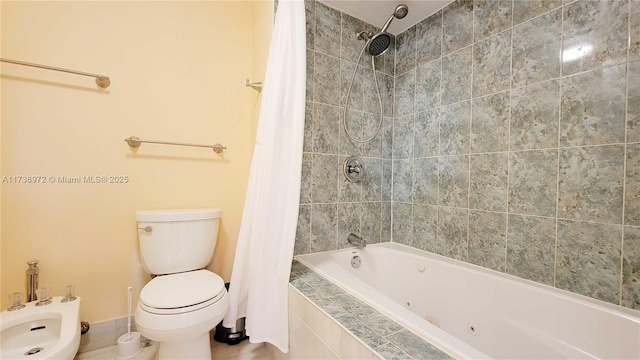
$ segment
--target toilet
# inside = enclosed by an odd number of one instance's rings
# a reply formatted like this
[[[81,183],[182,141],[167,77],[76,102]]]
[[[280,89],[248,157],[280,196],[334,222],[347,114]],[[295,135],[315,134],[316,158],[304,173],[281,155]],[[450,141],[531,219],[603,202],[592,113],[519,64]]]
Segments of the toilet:
[[[146,272],[155,276],[141,290],[135,313],[136,329],[144,336],[159,343],[158,359],[211,359],[209,331],[221,321],[229,308],[229,302],[223,279],[205,268],[211,262],[217,240],[221,210],[217,209],[193,209],[189,210],[168,210],[136,211],[136,217],[139,237],[141,262]]]

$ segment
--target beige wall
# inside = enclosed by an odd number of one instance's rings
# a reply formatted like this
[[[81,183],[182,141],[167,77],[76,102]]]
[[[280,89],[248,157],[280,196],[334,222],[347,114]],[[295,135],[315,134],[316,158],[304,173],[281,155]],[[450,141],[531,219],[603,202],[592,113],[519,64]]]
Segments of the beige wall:
[[[212,269],[229,281],[244,198],[255,131],[255,119],[258,94],[244,86],[245,77],[260,82],[262,74],[253,74],[266,65],[265,43],[269,42],[271,2],[12,2],[2,1],[2,57],[106,74],[113,83],[107,90],[98,89],[91,78],[3,64],[1,82],[2,99],[1,176],[35,175],[47,178],[62,176],[128,176],[127,184],[2,184],[2,257],[1,261],[2,307],[6,309],[8,292],[25,291],[26,260],[40,259],[40,285],[53,287],[54,295],[62,294],[65,284],[75,284],[78,295],[83,297],[82,320],[100,321],[126,315],[126,286],[133,285],[136,295],[146,279],[138,263],[135,211],[139,209],[218,207],[224,210]],[[144,138],[201,143],[221,143],[229,148],[221,156],[204,149],[144,144],[134,152],[122,140],[132,134]]]

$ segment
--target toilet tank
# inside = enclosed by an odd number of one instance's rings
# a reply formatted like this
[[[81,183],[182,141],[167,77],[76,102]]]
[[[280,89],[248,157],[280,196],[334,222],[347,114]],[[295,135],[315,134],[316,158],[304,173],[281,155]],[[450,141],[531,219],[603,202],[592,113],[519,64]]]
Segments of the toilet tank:
[[[141,262],[147,272],[154,275],[169,274],[205,268],[210,262],[213,256],[217,239],[221,209],[185,209],[183,210],[141,210],[136,212],[136,216],[140,249]]]

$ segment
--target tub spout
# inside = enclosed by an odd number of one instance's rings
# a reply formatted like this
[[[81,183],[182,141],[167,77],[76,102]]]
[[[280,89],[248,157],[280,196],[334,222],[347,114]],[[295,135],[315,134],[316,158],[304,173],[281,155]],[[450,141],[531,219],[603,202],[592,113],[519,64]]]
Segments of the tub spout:
[[[350,244],[359,248],[363,248],[366,247],[366,240],[359,236],[353,233],[350,233],[347,238],[347,239]]]

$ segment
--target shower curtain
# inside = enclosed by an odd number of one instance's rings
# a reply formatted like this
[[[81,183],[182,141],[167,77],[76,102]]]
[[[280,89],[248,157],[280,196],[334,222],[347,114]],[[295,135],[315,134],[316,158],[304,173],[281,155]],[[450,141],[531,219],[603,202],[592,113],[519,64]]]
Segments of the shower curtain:
[[[298,213],[301,176],[303,133],[305,113],[306,65],[306,33],[304,0],[279,0],[268,57],[255,146],[229,290],[230,308],[223,321],[224,327],[233,328],[239,318],[246,317],[245,327],[252,343],[269,342],[284,352],[288,352],[288,282],[293,252]]]

